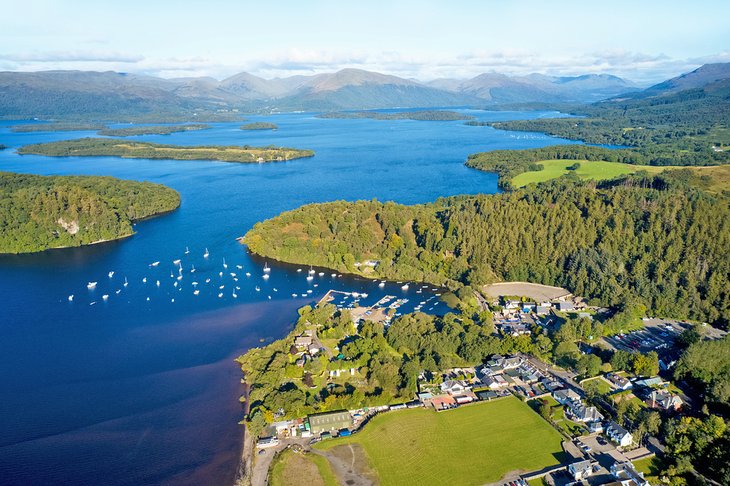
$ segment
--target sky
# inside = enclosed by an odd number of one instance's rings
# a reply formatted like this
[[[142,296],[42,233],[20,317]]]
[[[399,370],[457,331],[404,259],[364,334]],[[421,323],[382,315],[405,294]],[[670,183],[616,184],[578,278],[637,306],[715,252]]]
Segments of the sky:
[[[111,70],[167,77],[210,76],[219,79],[244,71],[267,78],[335,71],[344,68],[359,68],[427,81],[437,78],[468,78],[488,71],[520,76],[535,72],[552,75],[615,74],[648,85],[712,62],[730,62],[730,1],[676,1],[672,0],[592,1],[545,0],[419,1],[275,1],[105,0],[2,0],[3,19],[0,25],[0,71],[33,71],[55,69]]]

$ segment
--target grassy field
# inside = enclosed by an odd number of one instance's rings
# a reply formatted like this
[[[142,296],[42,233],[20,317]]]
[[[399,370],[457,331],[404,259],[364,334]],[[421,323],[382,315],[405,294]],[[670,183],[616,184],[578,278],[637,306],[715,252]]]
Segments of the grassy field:
[[[639,171],[644,170],[652,174],[659,173],[666,169],[675,167],[642,166],[613,162],[577,160],[547,160],[538,162],[544,166],[543,171],[525,172],[513,178],[512,182],[515,187],[522,187],[528,184],[542,182],[557,178],[572,171],[582,179],[604,180]],[[567,170],[567,167],[576,163],[580,163],[580,167],[574,171]]]
[[[710,185],[704,188],[710,192],[714,192],[718,193],[724,190],[730,190],[730,165],[720,165],[722,166],[698,167],[692,168],[692,170],[701,176],[709,176],[711,179]]]
[[[646,480],[653,484],[659,484],[659,474],[663,466],[661,459],[656,456],[633,461],[633,463],[638,472],[643,472]]]
[[[327,461],[325,458],[311,453],[307,454],[295,453],[289,450],[286,450],[278,455],[271,467],[269,475],[269,485],[274,486],[337,486],[338,482]]]
[[[342,444],[357,443],[365,450],[371,467],[377,471],[382,485],[415,485],[448,483],[458,478],[458,484],[481,484],[497,481],[510,471],[520,470],[531,471],[559,463],[562,457],[561,436],[526,404],[514,397],[473,405],[441,413],[423,409],[412,409],[378,415],[360,432],[350,437],[320,442],[316,447],[327,450]]]
[[[598,377],[585,380],[580,384],[583,386],[595,387],[599,394],[607,394],[611,392],[612,388],[610,384],[602,378]]]

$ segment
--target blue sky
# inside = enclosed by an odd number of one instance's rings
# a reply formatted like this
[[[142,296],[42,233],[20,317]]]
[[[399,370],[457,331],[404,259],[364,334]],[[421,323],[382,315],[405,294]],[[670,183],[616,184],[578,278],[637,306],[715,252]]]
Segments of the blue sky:
[[[3,0],[4,20],[0,29],[0,70],[84,69],[125,71],[171,77],[208,75],[220,79],[244,70],[265,77],[326,72],[350,66],[425,80],[443,77],[464,78],[491,71],[512,74],[544,73],[561,75],[608,72],[646,83],[670,77],[708,62],[730,62],[730,1],[619,1],[607,2],[546,0],[418,1],[250,1],[129,0],[122,2],[75,0]]]

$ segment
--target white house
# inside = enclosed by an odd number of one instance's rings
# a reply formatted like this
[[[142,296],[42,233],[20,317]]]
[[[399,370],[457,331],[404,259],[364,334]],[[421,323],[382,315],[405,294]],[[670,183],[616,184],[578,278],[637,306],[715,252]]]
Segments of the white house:
[[[593,474],[594,468],[595,463],[589,460],[585,460],[570,464],[568,467],[568,471],[575,481],[581,481],[586,478]]]
[[[439,385],[442,392],[451,394],[452,395],[465,393],[463,392],[466,391],[466,387],[460,382],[456,380],[448,380]]]
[[[626,447],[630,446],[633,442],[633,438],[631,434],[624,428],[616,423],[611,421],[606,429],[606,433],[612,441],[622,447]]]
[[[644,479],[643,473],[637,471],[631,462],[615,462],[610,469],[611,474],[623,485],[625,484],[633,486],[648,486],[651,484]]]

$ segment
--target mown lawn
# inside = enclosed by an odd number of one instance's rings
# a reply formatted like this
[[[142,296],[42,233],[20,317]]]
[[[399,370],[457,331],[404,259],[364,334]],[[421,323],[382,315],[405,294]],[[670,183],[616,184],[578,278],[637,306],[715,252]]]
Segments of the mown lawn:
[[[659,474],[663,468],[663,464],[661,459],[655,456],[647,458],[633,461],[634,466],[638,472],[643,472],[646,480],[653,484],[659,484]]]
[[[610,384],[602,378],[598,377],[592,378],[581,382],[582,387],[595,387],[599,394],[607,394],[611,392],[612,388]]]
[[[507,473],[516,470],[532,471],[559,463],[562,457],[561,436],[526,404],[514,397],[476,404],[449,411],[438,413],[432,410],[414,409],[386,413],[376,417],[360,432],[350,437],[325,441],[317,444],[317,448],[328,449],[341,444],[354,443],[360,444],[366,452],[370,466],[377,472],[382,485],[402,485],[447,484],[455,481],[459,484],[481,484],[497,481]]]
[[[633,165],[616,162],[578,160],[546,160],[538,162],[545,167],[542,171],[527,172],[520,174],[513,178],[512,182],[515,187],[522,187],[528,184],[542,182],[557,178],[565,174],[573,172],[583,179],[601,180],[614,178],[619,176],[636,172],[641,170],[645,170],[651,174],[659,173],[666,169],[677,168],[673,166],[669,167],[647,166]],[[579,162],[580,166],[576,171],[568,171],[567,167]]]

